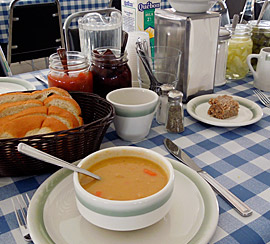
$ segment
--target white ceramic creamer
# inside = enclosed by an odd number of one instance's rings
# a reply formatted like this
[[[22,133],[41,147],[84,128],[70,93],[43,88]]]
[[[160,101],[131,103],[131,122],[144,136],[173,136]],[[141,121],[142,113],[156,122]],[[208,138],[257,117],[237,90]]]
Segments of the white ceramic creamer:
[[[270,47],[264,47],[266,48],[262,48],[259,54],[252,54],[248,55],[247,60],[248,65],[253,75],[254,79],[254,87],[264,91],[270,91]],[[256,58],[258,60],[256,68],[256,71],[251,64],[251,60],[252,58]]]

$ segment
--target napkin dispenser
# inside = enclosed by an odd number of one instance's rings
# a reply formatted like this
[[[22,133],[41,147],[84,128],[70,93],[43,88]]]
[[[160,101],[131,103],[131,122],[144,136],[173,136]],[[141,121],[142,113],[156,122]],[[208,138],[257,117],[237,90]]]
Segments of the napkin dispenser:
[[[173,8],[162,10],[156,8],[155,17],[155,46],[168,46],[180,49],[182,51],[182,55],[180,65],[180,77],[175,88],[183,92],[183,101],[186,102],[192,98],[199,95],[212,93],[214,88],[215,72],[216,59],[217,55],[218,40],[220,21],[220,15],[214,12],[210,12],[197,14],[193,14],[176,12]]]

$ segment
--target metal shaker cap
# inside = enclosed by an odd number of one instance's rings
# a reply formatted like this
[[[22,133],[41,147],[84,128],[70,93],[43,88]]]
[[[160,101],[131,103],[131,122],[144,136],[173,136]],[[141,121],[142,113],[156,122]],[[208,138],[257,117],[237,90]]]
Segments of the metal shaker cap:
[[[220,27],[219,32],[219,36],[218,40],[220,41],[225,40],[227,40],[231,38],[231,34],[230,31],[223,27]]]
[[[164,84],[160,86],[161,92],[162,94],[166,94],[170,91],[174,89],[174,86],[171,84]]]
[[[173,90],[169,92],[168,95],[169,100],[178,100],[182,101],[183,93],[181,91],[175,90]]]

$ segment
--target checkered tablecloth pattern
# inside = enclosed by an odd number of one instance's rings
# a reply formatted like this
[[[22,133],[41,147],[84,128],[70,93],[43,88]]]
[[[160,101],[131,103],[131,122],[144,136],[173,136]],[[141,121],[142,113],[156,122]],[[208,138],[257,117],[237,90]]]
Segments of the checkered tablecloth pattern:
[[[154,120],[149,134],[146,139],[140,142],[133,144],[120,140],[114,129],[113,125],[109,128],[105,136],[101,148],[124,145],[134,145],[151,149],[167,157],[172,158],[163,146],[163,138],[168,137],[185,150],[196,163],[247,204],[254,210],[253,215],[245,218],[240,216],[230,205],[219,196],[217,196],[220,212],[218,225],[215,233],[210,243],[227,244],[259,244],[270,243],[270,122],[270,109],[262,106],[253,92],[253,82],[252,77],[248,77],[242,80],[231,82],[225,85],[215,89],[215,93],[236,95],[253,101],[259,105],[263,110],[264,115],[261,120],[254,124],[242,127],[232,128],[216,127],[199,122],[191,117],[185,109],[185,129],[183,133],[179,134],[171,134],[166,132],[164,126],[158,124]],[[27,192],[32,196],[41,183],[46,180],[49,174],[33,176],[26,177],[0,178],[0,243],[6,244],[24,243],[17,225],[11,202],[13,196]],[[47,70],[18,75],[17,77],[31,81],[39,89],[45,88],[42,84],[34,78],[33,74],[41,74],[46,76]]]
[[[108,6],[109,0],[92,0],[94,1],[86,0],[59,0],[61,6],[62,22],[64,23],[65,19],[71,14],[78,11],[89,10],[93,9],[104,8]],[[0,1],[0,43],[7,43],[8,41],[8,27],[9,9],[9,5],[11,1],[12,0],[3,0],[5,1]],[[52,0],[23,0],[18,2],[18,4],[24,4],[43,3],[52,2]]]
[[[94,9],[105,8],[108,6],[109,0],[59,0],[61,6],[62,22],[63,23],[70,14],[81,11]],[[8,27],[9,9],[9,5],[11,1],[12,0],[4,0],[0,1],[0,43],[7,43],[8,41]],[[52,2],[52,0],[22,0],[18,2],[18,4],[22,4],[43,3]],[[162,0],[161,3],[161,8],[169,8],[170,6],[167,0]],[[70,24],[74,26],[74,23]]]
[[[246,12],[251,12],[252,8],[252,0],[249,0],[247,1]],[[217,11],[220,10],[220,6],[218,3],[214,5],[211,10],[213,11]]]

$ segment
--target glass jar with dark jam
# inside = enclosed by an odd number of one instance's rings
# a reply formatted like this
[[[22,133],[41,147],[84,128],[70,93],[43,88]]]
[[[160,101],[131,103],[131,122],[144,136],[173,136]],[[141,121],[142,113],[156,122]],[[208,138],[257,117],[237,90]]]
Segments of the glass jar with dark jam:
[[[108,93],[113,90],[126,87],[131,87],[132,85],[131,72],[129,67],[127,63],[128,61],[126,52],[122,55],[120,54],[120,50],[111,48],[98,48],[92,51],[92,60],[91,69],[93,76],[93,92],[99,95],[104,98],[105,98]]]
[[[63,65],[59,56],[57,52],[53,54],[49,57],[49,66],[50,70],[48,74],[48,79],[49,87],[58,87],[70,91],[93,92],[93,80],[92,73],[90,70],[90,65],[87,57],[85,57],[82,53],[74,51],[66,51],[67,60],[67,64]]]

